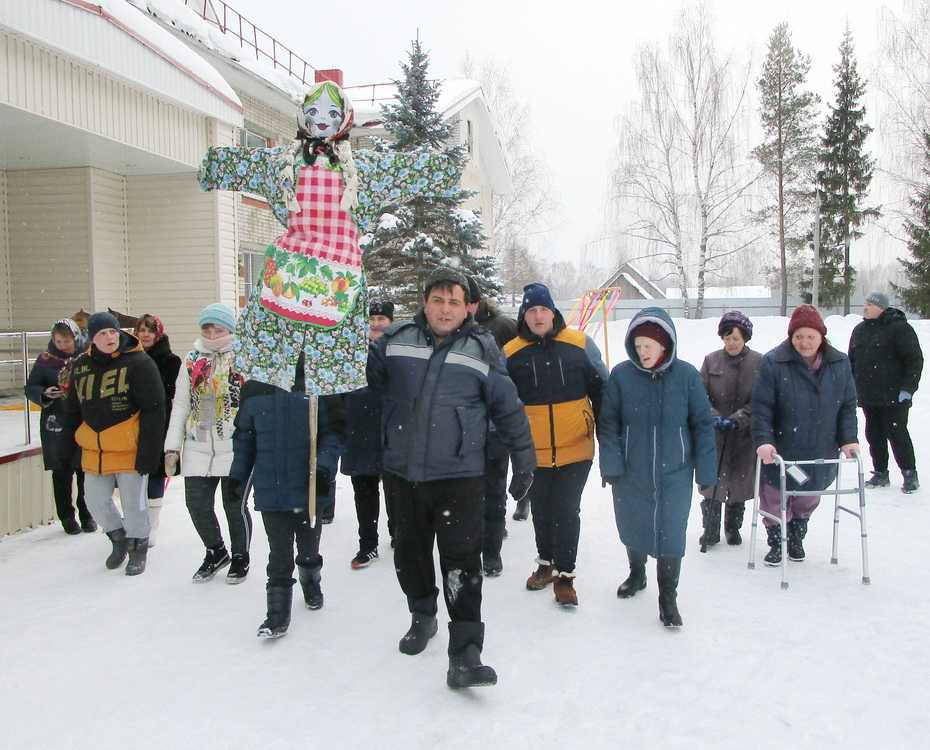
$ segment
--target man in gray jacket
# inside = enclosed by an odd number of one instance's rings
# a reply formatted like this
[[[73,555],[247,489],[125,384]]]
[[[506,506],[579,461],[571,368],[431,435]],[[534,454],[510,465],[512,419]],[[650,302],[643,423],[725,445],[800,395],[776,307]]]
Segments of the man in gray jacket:
[[[496,672],[480,660],[485,628],[481,618],[481,546],[486,442],[489,420],[493,420],[500,438],[511,452],[514,469],[510,492],[518,500],[529,490],[535,466],[535,452],[525,412],[492,335],[480,328],[466,311],[468,283],[459,272],[440,268],[427,279],[423,308],[412,321],[392,325],[372,347],[368,362],[368,385],[382,396],[383,470],[389,475],[395,519],[395,567],[412,616],[411,626],[398,645],[404,654],[420,654],[437,630],[437,589],[433,561],[434,537],[438,546],[443,592],[450,619],[448,685],[453,688],[496,684]]]

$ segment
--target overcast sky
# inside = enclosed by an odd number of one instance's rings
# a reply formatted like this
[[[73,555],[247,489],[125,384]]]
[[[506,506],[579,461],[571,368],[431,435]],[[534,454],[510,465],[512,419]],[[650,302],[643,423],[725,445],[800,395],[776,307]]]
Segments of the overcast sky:
[[[616,138],[615,119],[636,92],[631,63],[638,43],[665,40],[682,3],[663,0],[632,4],[578,0],[571,2],[492,0],[450,3],[427,0],[396,0],[387,3],[362,0],[343,6],[286,0],[229,0],[231,5],[321,68],[338,67],[344,70],[347,85],[387,81],[400,75],[399,64],[417,31],[430,53],[433,77],[456,77],[466,51],[479,58],[492,56],[509,67],[516,92],[531,105],[533,143],[549,165],[562,209],[552,232],[539,238],[536,247],[552,257],[577,258],[583,249],[595,253],[605,250],[604,202],[612,151]],[[781,20],[790,23],[795,45],[813,58],[810,85],[825,101],[832,101],[832,67],[846,22],[853,32],[863,74],[868,75],[876,57],[879,2],[824,0],[782,0],[762,3],[743,0],[718,0],[710,4],[716,21],[717,48],[754,56],[753,80],[757,79],[768,36]],[[883,4],[898,12],[903,0],[893,0]]]

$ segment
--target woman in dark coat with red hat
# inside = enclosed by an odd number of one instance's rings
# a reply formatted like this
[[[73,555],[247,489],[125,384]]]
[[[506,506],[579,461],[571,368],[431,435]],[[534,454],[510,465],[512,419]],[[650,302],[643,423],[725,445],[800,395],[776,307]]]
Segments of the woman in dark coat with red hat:
[[[779,471],[773,460],[776,453],[785,460],[835,459],[841,450],[846,457],[853,457],[859,450],[857,439],[856,390],[848,357],[830,345],[826,338],[827,329],[817,309],[810,305],[800,305],[790,318],[787,339],[763,357],[752,395],[752,435],[757,454],[764,463],[760,491],[760,505],[763,510],[775,515],[780,514]],[[792,561],[802,561],[805,556],[802,542],[807,532],[808,519],[819,504],[819,495],[789,497],[787,512],[787,552]],[[824,490],[832,484],[837,474],[837,464],[803,466],[807,479],[800,485],[790,476],[786,478],[788,490]],[[775,567],[782,563],[780,525],[764,518],[770,549],[763,561]]]
[[[702,553],[720,541],[721,503],[726,507],[724,525],[727,543],[734,546],[741,543],[740,529],[743,521],[746,500],[754,496],[755,454],[751,433],[751,391],[761,362],[761,355],[746,346],[752,335],[752,322],[741,311],[730,311],[723,315],[717,327],[724,347],[705,356],[700,372],[712,406],[718,456],[717,485],[700,489],[705,499],[701,502],[704,532],[700,540]]]
[[[644,308],[632,320],[625,339],[629,359],[613,368],[607,383],[598,425],[600,467],[603,479],[612,485],[616,520],[621,540],[627,549],[631,573],[616,591],[619,598],[629,598],[646,586],[645,566],[648,554],[656,558],[660,621],[667,627],[680,627],[683,622],[677,607],[677,589],[695,478],[698,485],[713,485],[716,480],[716,454],[710,404],[697,369],[676,357],[677,343],[675,329],[670,317],[661,308]]]

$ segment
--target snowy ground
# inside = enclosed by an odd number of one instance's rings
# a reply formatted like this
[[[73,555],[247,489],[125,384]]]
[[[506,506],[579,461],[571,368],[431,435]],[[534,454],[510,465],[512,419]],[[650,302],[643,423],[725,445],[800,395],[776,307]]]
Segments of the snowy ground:
[[[365,571],[351,571],[348,564],[357,547],[350,482],[340,477],[336,521],[323,532],[325,608],[313,613],[295,604],[289,635],[278,642],[260,642],[253,635],[264,614],[263,569],[267,548],[260,519],[252,545],[253,573],[242,586],[189,583],[202,554],[184,506],[181,482],[170,486],[161,535],[142,578],[103,569],[108,543],[101,534],[66,537],[56,525],[0,541],[0,723],[4,748],[178,748],[495,748],[898,748],[926,746],[930,725],[926,708],[930,611],[923,560],[930,517],[927,491],[904,497],[895,469],[892,488],[869,493],[872,586],[861,585],[857,525],[851,517],[842,518],[839,566],[829,566],[831,514],[825,503],[811,522],[807,561],[790,567],[791,589],[779,591],[777,569],[746,567],[748,548],[719,546],[704,556],[696,551],[701,517],[694,504],[679,597],[685,628],[671,633],[658,623],[654,567],[650,563],[648,588],[632,600],[618,601],[614,590],[626,573],[625,556],[617,538],[610,497],[595,479],[596,466],[584,497],[577,586],[581,606],[574,612],[556,608],[550,591],[529,592],[523,587],[535,554],[531,524],[509,521],[502,578],[485,580],[486,661],[499,671],[499,686],[455,693],[445,688],[445,626],[421,656],[402,656],[395,645],[409,621],[384,543],[381,560]],[[717,344],[714,321],[678,321],[683,356],[696,364]],[[929,483],[930,396],[919,392],[911,418],[920,468]],[[765,352],[787,329],[783,319],[762,319],[752,344]],[[843,349],[855,319],[830,318],[831,339]],[[626,322],[611,327],[614,364]],[[930,323],[918,323],[922,345],[930,351]]]

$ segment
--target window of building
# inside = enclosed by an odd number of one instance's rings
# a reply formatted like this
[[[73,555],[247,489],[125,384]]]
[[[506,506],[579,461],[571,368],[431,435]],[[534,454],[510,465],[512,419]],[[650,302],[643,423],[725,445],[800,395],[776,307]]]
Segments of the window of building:
[[[264,251],[252,246],[240,246],[239,257],[239,273],[241,292],[239,300],[240,308],[244,306],[260,282],[262,272],[264,265]]]
[[[270,146],[270,139],[251,130],[247,123],[246,127],[240,130],[240,140],[239,145],[243,147],[256,148],[261,148]]]

